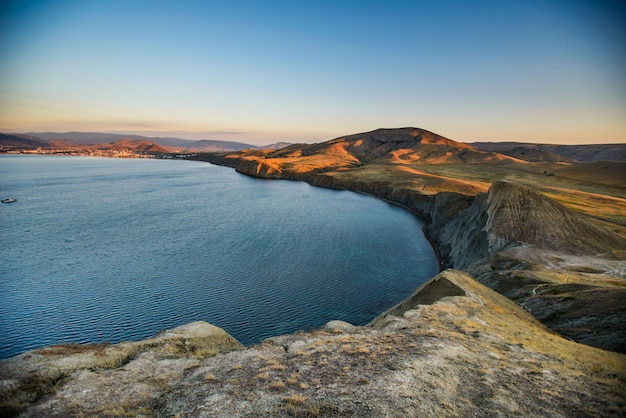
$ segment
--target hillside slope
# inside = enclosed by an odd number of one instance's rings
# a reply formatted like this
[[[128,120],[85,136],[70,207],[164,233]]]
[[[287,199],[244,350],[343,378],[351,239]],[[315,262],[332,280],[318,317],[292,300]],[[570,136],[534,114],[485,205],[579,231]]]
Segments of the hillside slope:
[[[445,243],[450,252],[447,258],[452,267],[463,269],[482,258],[492,256],[502,250],[515,247],[532,247],[535,252],[557,252],[563,255],[599,255],[612,258],[614,250],[626,249],[626,239],[594,223],[582,214],[570,209],[526,186],[508,181],[494,182],[487,194],[478,196],[470,207],[459,213],[440,230],[431,232],[441,242]]]
[[[167,152],[176,151],[199,151],[212,152],[237,151],[249,148],[259,148],[252,145],[240,142],[204,139],[205,140],[190,140],[168,137],[150,137],[138,135],[118,134],[91,132],[67,132],[63,133],[49,132],[34,132],[26,134],[0,134],[0,147],[16,149],[54,148],[59,150],[87,148],[92,146],[96,149],[103,149],[109,144],[123,142],[148,142],[164,148]]]
[[[128,150],[134,152],[157,153],[169,153],[173,151],[169,148],[167,148],[146,140],[141,140],[124,139],[108,144],[97,144],[90,147],[91,149],[108,150],[118,150],[116,151]]]
[[[606,161],[626,161],[626,144],[608,144],[574,145],[534,144],[529,143],[507,142],[475,142],[470,144],[482,150],[493,151],[529,161],[553,161],[569,162],[576,161],[583,162]]]
[[[443,164],[473,162],[506,161],[515,159],[492,152],[480,150],[470,145],[461,143],[444,137],[423,129],[408,127],[406,128],[383,129],[341,137],[318,144],[296,144],[269,154],[265,158],[278,159],[288,157],[304,157],[316,155],[324,155],[329,158],[340,157],[351,159],[355,163],[394,162],[417,162],[431,164]]]
[[[29,150],[47,146],[46,142],[38,138],[32,136],[26,135],[20,135],[8,134],[0,133],[0,149],[27,149]]]

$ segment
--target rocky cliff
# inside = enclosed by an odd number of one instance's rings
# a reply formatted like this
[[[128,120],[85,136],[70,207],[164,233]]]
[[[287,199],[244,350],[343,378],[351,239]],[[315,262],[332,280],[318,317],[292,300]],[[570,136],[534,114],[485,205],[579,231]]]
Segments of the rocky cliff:
[[[358,327],[335,320],[319,331],[274,337],[245,350],[224,332],[201,322],[174,330],[152,340],[109,346],[60,346],[31,352],[0,362],[3,375],[1,397],[4,416],[19,413],[25,417],[110,416],[252,417],[265,416],[378,416],[395,417],[418,416],[620,416],[626,412],[623,394],[626,389],[626,356],[567,341],[546,329],[525,310],[460,271],[448,270],[433,278],[402,303],[377,317],[369,326]]]
[[[446,252],[449,264],[455,268],[466,269],[473,263],[487,257],[492,257],[499,252],[508,248],[519,247],[532,248],[546,252],[557,252],[563,255],[597,255],[609,257],[614,249],[626,248],[626,239],[593,223],[586,217],[575,211],[570,209],[526,186],[506,181],[500,181],[493,184],[486,195],[479,195],[468,208],[459,212],[441,228],[429,228],[437,241],[449,248]]]

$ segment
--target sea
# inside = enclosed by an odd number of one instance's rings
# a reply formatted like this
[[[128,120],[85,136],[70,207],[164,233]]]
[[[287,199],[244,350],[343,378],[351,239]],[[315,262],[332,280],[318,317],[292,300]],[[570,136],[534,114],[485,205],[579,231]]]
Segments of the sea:
[[[437,258],[422,232],[423,222],[403,209],[373,197],[352,192],[324,189],[302,182],[254,179],[230,169],[199,161],[22,155],[1,155],[0,160],[0,198],[15,197],[17,202],[0,204],[0,358],[7,358],[32,349],[60,343],[113,343],[145,339],[163,330],[201,320],[223,328],[245,345],[258,343],[267,337],[316,329],[335,319],[362,326],[410,295],[415,289],[438,272]]]

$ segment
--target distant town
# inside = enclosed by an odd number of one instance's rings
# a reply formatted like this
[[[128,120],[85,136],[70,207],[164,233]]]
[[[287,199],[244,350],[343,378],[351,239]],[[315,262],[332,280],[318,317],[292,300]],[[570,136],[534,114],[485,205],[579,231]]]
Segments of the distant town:
[[[116,158],[148,158],[171,159],[177,158],[181,159],[196,156],[196,153],[157,152],[152,152],[138,151],[130,149],[104,149],[90,150],[80,149],[76,150],[70,149],[43,149],[39,147],[35,149],[17,149],[4,147],[0,146],[0,153],[7,154],[25,154],[48,155],[81,156]]]
[[[71,132],[69,133],[36,133],[20,134],[0,133],[0,153],[16,154],[61,155],[119,158],[184,158],[193,156],[199,152],[228,152],[251,148],[260,148],[249,144],[216,140],[199,140],[195,141],[178,138],[157,138],[116,134]],[[284,143],[279,143],[266,146],[270,148],[279,148],[290,144]]]
[[[155,158],[168,159],[193,157],[202,152],[223,152],[240,151],[246,149],[280,149],[293,144],[282,142],[260,146],[237,142],[207,139],[199,140],[191,140],[169,137],[150,137],[128,134],[117,134],[90,132],[68,132],[64,133],[44,132],[33,132],[31,133],[0,133],[0,153],[9,154],[65,155],[74,156],[86,156],[116,158]]]

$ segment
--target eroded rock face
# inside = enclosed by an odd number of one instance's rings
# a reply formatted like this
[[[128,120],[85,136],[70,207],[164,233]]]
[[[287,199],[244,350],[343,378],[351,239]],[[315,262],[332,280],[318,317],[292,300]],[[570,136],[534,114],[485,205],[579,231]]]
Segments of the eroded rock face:
[[[493,184],[486,195],[479,195],[468,208],[458,213],[440,229],[432,232],[450,266],[460,269],[466,269],[475,262],[492,257],[498,252],[513,247],[530,246],[538,250],[551,251],[573,255],[602,255],[609,256],[613,250],[626,248],[626,240],[620,236],[598,226],[589,221],[584,215],[572,210],[524,185],[505,181],[500,181]]]
[[[489,247],[487,234],[484,228],[487,222],[488,215],[485,210],[486,195],[478,195],[469,207],[459,212],[440,228],[436,229],[431,233],[434,238],[439,244],[440,252],[446,261],[446,265],[454,268],[463,269],[475,261],[485,258],[489,255]]]
[[[590,222],[584,215],[572,210],[526,186],[506,181],[494,182],[489,191],[485,207],[488,216],[485,228],[489,244],[489,251],[492,255],[514,243],[528,244],[542,249],[577,255],[607,253],[616,248],[626,248],[626,240],[619,236]]]
[[[242,159],[237,165],[236,170],[241,173],[256,177],[280,179],[284,177],[283,172],[279,165],[263,160]]]

